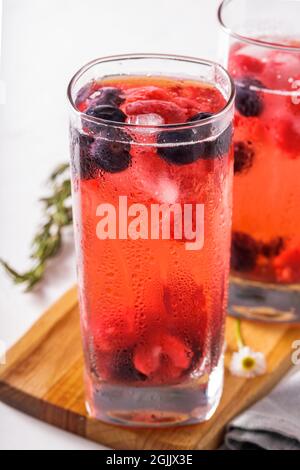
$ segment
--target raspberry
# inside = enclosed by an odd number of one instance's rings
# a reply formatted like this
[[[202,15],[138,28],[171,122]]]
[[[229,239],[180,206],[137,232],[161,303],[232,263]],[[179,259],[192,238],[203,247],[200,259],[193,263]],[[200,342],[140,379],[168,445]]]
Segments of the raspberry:
[[[136,348],[134,358],[134,364],[136,369],[147,376],[149,376],[155,372],[159,368],[161,359],[162,349],[161,343],[157,344],[153,342],[152,344],[141,345]]]
[[[134,88],[126,91],[126,103],[136,102],[142,100],[160,100],[167,101],[171,98],[167,90],[154,86],[145,86],[143,87]]]
[[[248,55],[242,54],[237,54],[232,56],[230,66],[230,71],[234,77],[238,77],[243,76],[250,74],[259,74],[263,72],[265,65],[262,61],[257,58]]]
[[[289,84],[289,89],[291,93],[291,95],[286,97],[286,102],[287,108],[289,113],[292,112],[292,114],[298,117],[300,114],[300,74],[295,74],[297,75],[293,75],[293,77],[288,80]]]
[[[279,256],[275,258],[274,262],[274,266],[276,275],[278,281],[284,283],[295,283],[300,281],[300,248],[291,248],[283,251]]]
[[[286,105],[288,113],[292,113],[297,119],[300,114],[300,90],[299,92],[299,96],[294,98],[294,100],[292,100],[290,96],[286,98]]]
[[[121,349],[127,348],[131,346],[134,340],[134,327],[130,317],[125,317],[124,315],[120,315],[115,318],[110,317],[106,315],[102,318],[93,318],[91,321],[91,331],[93,331],[93,343],[95,351],[108,352],[112,352]]]
[[[252,145],[251,142],[236,142],[234,145],[234,172],[235,174],[239,174],[243,173],[251,168],[252,166],[255,153],[251,145]]]
[[[243,272],[244,271],[246,272],[254,269],[256,265],[256,261],[259,253],[260,248],[258,243],[250,236],[244,233],[240,232],[234,232],[232,237],[231,258],[231,265],[234,270]]]
[[[195,355],[202,356],[205,346],[207,330],[207,310],[206,301],[202,286],[197,284],[190,274],[182,272],[175,275],[171,274],[168,280],[168,284],[164,288],[164,294],[163,298],[167,317],[167,323],[172,333],[177,336],[180,335],[184,340],[192,349]]]
[[[283,150],[289,154],[291,158],[300,158],[300,130],[295,127],[295,123],[291,120],[282,118],[273,121],[273,125],[271,129],[277,143],[281,148]]]
[[[180,96],[173,99],[173,102],[179,106],[186,111],[186,114],[190,117],[194,116],[197,113],[198,105],[197,101],[195,100]]]
[[[154,379],[167,380],[178,378],[183,372],[185,370],[189,368],[193,354],[191,350],[178,338],[165,333],[160,333],[155,335],[154,335],[147,341],[138,345],[135,350],[134,355],[134,365],[137,370],[143,374],[149,377],[153,376]],[[167,373],[168,376],[163,377]]]
[[[264,85],[258,80],[247,77],[237,81],[236,84],[236,107],[240,114],[246,117],[257,117],[261,115],[263,111],[264,107],[263,99],[259,93],[256,89],[263,89]]]

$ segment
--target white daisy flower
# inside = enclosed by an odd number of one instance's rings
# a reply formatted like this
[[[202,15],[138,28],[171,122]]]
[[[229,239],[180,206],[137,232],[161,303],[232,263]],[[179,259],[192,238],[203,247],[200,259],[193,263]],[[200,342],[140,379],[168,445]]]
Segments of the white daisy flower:
[[[249,347],[245,345],[243,339],[241,329],[241,321],[237,319],[236,326],[236,335],[238,347],[239,348],[238,352],[233,353],[230,366],[230,371],[233,375],[246,378],[253,378],[257,376],[262,375],[266,372],[267,368],[266,360],[265,355],[261,352],[255,352]]]
[[[233,375],[241,377],[249,378],[253,378],[257,376],[265,374],[267,368],[266,363],[265,355],[262,353],[253,351],[249,346],[244,346],[239,349],[239,351],[233,354],[230,366],[230,371]]]

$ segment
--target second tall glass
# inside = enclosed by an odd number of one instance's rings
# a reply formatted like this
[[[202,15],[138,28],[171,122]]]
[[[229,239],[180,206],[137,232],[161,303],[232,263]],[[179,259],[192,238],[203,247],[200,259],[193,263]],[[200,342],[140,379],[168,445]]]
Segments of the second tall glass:
[[[291,322],[300,320],[300,186],[299,182],[300,166],[300,35],[299,30],[300,2],[292,0],[225,0],[219,8],[219,20],[225,33],[222,37],[223,53],[228,69],[235,81],[237,87],[235,138],[235,164],[232,257],[232,276],[230,302],[230,310],[232,314],[265,321]]]

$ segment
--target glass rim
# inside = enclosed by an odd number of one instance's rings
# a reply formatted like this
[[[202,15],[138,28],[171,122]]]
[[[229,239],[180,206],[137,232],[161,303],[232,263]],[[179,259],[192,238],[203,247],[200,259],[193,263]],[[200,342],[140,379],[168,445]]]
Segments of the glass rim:
[[[252,38],[246,35],[240,34],[235,31],[230,27],[226,23],[223,18],[223,12],[226,7],[232,2],[237,0],[222,0],[221,4],[219,5],[217,15],[219,24],[226,33],[234,38],[246,43],[262,47],[278,50],[283,50],[289,52],[300,52],[300,46],[290,46],[280,43],[259,39]]]
[[[167,54],[145,53],[138,53],[134,54],[128,54],[104,56],[93,60],[89,62],[82,67],[74,74],[69,83],[67,90],[67,98],[73,112],[85,120],[99,125],[111,127],[134,129],[141,129],[166,130],[181,130],[185,129],[205,126],[214,122],[224,117],[231,108],[233,108],[235,97],[235,85],[231,76],[223,66],[216,62],[204,59],[200,59],[195,57]],[[131,60],[133,59],[148,59],[175,60],[209,66],[218,68],[228,80],[230,88],[230,94],[224,107],[218,112],[207,118],[197,121],[182,123],[156,125],[154,126],[111,121],[87,115],[85,112],[81,112],[76,106],[72,93],[74,87],[79,79],[91,68],[100,63],[110,62],[122,60]]]

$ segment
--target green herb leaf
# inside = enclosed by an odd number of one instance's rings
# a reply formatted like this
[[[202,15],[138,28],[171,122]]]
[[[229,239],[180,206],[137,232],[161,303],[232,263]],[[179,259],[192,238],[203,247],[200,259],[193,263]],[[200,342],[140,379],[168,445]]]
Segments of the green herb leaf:
[[[69,164],[62,164],[52,173],[49,179],[51,190],[50,196],[40,199],[43,206],[43,223],[34,238],[32,244],[32,251],[30,257],[34,264],[32,268],[26,272],[20,273],[14,269],[5,261],[0,258],[0,263],[13,280],[15,284],[22,284],[26,286],[26,291],[30,291],[35,285],[41,281],[45,273],[47,261],[57,255],[62,246],[63,238],[63,229],[68,226],[72,225],[73,220],[72,216],[71,197],[71,185],[70,178],[66,179],[66,174],[69,169]]]

